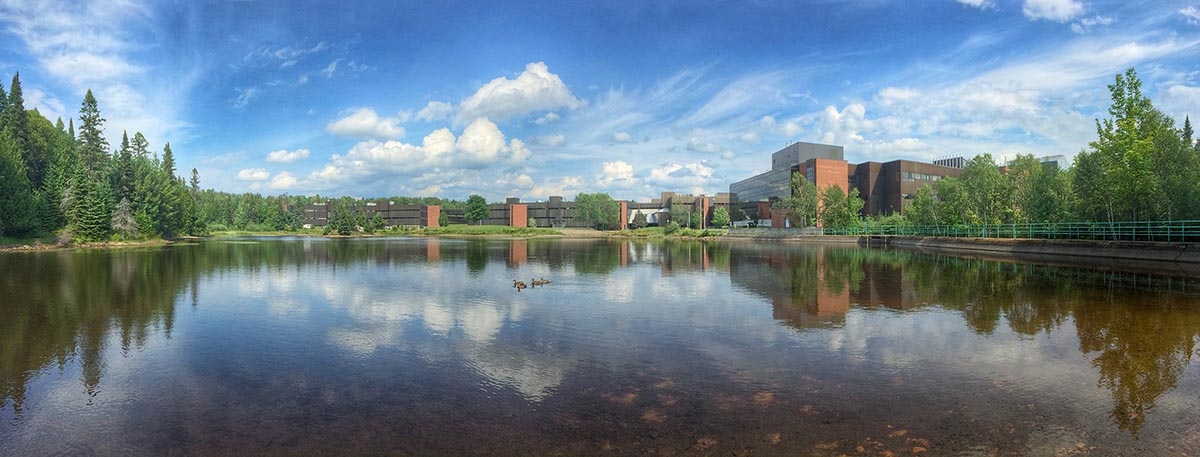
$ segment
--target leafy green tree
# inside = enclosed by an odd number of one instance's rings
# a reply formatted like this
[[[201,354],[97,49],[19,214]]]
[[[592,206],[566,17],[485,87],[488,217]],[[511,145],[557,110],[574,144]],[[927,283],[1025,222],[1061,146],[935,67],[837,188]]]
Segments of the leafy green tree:
[[[814,183],[810,182],[801,173],[793,173],[791,179],[791,194],[787,199],[793,220],[793,226],[800,227],[812,226],[816,222],[819,197],[820,193]]]
[[[619,218],[620,206],[608,193],[581,193],[575,196],[576,211],[575,218],[588,223],[595,228],[603,230],[616,228]]]
[[[1046,166],[1030,154],[1023,154],[1018,156],[1010,162],[1007,168],[1007,173],[1003,176],[1008,179],[1009,199],[1012,203],[1011,210],[1013,217],[1012,222],[1033,222],[1033,210],[1036,186]]]
[[[1065,222],[1071,220],[1073,208],[1076,206],[1073,199],[1069,174],[1060,170],[1056,167],[1052,166],[1044,169],[1035,183],[1029,203],[1030,207],[1030,219],[1036,222]]]
[[[1096,121],[1098,139],[1089,145],[1090,150],[1077,156],[1075,189],[1078,201],[1085,202],[1091,198],[1085,214],[1094,220],[1118,221],[1123,220],[1135,221],[1156,218],[1162,213],[1162,180],[1155,178],[1155,136],[1168,129],[1164,117],[1141,92],[1141,83],[1132,67],[1123,75],[1117,74],[1114,84],[1108,85],[1113,102],[1108,111],[1111,118]]]
[[[474,222],[480,224],[482,220],[490,217],[490,209],[486,201],[482,196],[475,194],[471,194],[467,199],[464,217],[468,222]]]
[[[675,204],[671,206],[669,214],[669,222],[675,222],[680,227],[686,227],[691,221],[691,206],[684,204]]]
[[[857,188],[852,189],[848,196],[839,186],[830,185],[821,193],[820,218],[824,227],[833,228],[843,228],[856,227],[861,224],[861,217],[860,213],[864,203],[860,197]]]
[[[713,212],[712,223],[714,227],[728,227],[731,222],[728,210],[723,206],[717,206]]]
[[[962,180],[952,177],[945,177],[936,182],[937,190],[936,195],[940,202],[940,216],[943,223],[954,225],[979,223],[971,208],[971,198]]]
[[[905,219],[915,225],[935,225],[940,223],[938,207],[939,203],[935,198],[933,194],[933,189],[931,185],[925,184],[915,192],[912,202],[905,212]]]
[[[647,226],[648,224],[646,215],[643,212],[639,211],[634,214],[634,216],[629,226],[634,229],[643,228]]]
[[[700,211],[695,211],[691,213],[690,222],[689,227],[696,229],[700,228],[703,224],[703,220],[704,214]]]
[[[988,224],[995,224],[1009,222],[1011,218],[1012,208],[1010,201],[1011,189],[1007,180],[1000,173],[997,165],[990,154],[981,154],[966,162],[961,179],[968,192],[969,200],[969,205],[968,209],[977,222]]]
[[[443,206],[439,212],[438,223],[439,227],[445,227],[449,225],[449,221],[448,214]]]

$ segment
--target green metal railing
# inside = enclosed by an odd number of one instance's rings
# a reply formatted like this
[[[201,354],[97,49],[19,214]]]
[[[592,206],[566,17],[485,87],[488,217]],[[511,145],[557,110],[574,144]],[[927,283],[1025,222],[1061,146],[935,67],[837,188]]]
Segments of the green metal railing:
[[[734,229],[729,233],[735,235],[754,235],[759,234],[780,235],[875,236],[882,235],[1003,238],[1133,241],[1200,242],[1200,220],[1179,221],[1103,222],[1026,223],[1010,224],[936,225],[868,225],[844,229],[826,228],[818,230],[809,229]]]

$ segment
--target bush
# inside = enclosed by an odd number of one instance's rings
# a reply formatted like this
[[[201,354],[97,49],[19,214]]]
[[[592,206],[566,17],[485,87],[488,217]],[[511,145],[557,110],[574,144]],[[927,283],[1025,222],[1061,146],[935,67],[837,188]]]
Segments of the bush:
[[[675,233],[680,230],[680,225],[672,219],[664,228],[663,231],[664,235],[671,235]]]

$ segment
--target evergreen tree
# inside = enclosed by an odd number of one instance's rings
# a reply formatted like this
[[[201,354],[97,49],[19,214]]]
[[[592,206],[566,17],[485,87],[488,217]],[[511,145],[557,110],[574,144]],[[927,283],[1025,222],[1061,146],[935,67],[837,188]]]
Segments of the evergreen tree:
[[[133,191],[134,174],[133,169],[133,155],[127,132],[123,132],[121,147],[117,156],[117,165],[115,170],[116,176],[115,183],[116,181],[117,198],[120,200],[127,200],[132,197]]]
[[[1185,120],[1181,136],[1184,141],[1186,147],[1192,147],[1195,143],[1193,137],[1194,132],[1190,122],[1190,116],[1185,116]]]
[[[67,132],[71,139],[73,141],[77,140],[75,133],[75,129],[73,121],[73,118],[69,118],[68,121],[68,132]]]
[[[46,164],[44,152],[37,148],[33,148],[28,120],[28,114],[25,109],[23,99],[23,93],[18,72],[14,74],[8,95],[9,100],[4,115],[6,119],[4,128],[11,129],[13,139],[22,159],[29,183],[35,188],[40,188],[46,171]]]
[[[190,186],[189,190],[194,199],[198,198],[200,191],[200,178],[198,172],[196,168],[192,168],[191,171]]]
[[[0,133],[0,225],[0,233],[8,235],[29,235],[36,231],[36,202],[15,142],[11,135],[11,129],[5,128]]]
[[[133,215],[131,204],[128,198],[121,198],[111,216],[111,226],[114,231],[127,239],[138,235],[138,224]]]
[[[140,131],[134,133],[135,134],[132,140],[131,145],[132,154],[136,157],[149,157],[149,142]]]
[[[630,223],[630,227],[634,229],[642,228],[647,226],[648,224],[646,215],[643,212],[639,211],[634,215]]]
[[[94,180],[99,179],[107,168],[109,159],[107,142],[104,138],[102,130],[105,119],[101,117],[96,100],[90,89],[86,93],[80,111],[81,124],[78,139],[80,151],[79,158],[82,162],[87,173],[87,177]]]
[[[171,147],[168,141],[164,147],[162,161],[162,168],[169,176],[173,177],[175,176],[176,166],[175,161]]]

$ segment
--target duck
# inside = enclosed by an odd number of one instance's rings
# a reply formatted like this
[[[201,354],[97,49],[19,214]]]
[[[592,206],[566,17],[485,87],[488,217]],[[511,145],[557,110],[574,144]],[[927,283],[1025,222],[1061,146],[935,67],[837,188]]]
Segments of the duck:
[[[552,282],[551,281],[544,278],[540,278],[542,279],[531,279],[531,283],[535,286],[543,286],[548,284]]]
[[[523,281],[513,280],[513,286],[518,292],[522,290],[523,289],[527,288],[527,285]]]

